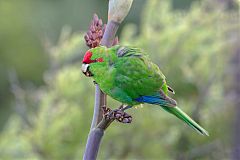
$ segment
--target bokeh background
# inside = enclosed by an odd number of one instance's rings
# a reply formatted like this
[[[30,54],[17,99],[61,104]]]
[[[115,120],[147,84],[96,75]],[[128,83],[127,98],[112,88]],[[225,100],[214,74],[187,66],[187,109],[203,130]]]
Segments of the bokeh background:
[[[179,106],[209,131],[210,137],[202,137],[174,117],[168,114],[156,106],[145,105],[141,108],[132,109],[128,111],[134,118],[132,124],[128,125],[113,123],[106,132],[99,153],[99,159],[175,159],[179,160],[192,159],[210,160],[215,159],[240,159],[240,124],[240,64],[240,36],[239,1],[235,0],[171,0],[135,0],[129,14],[118,32],[121,44],[137,46],[142,48],[149,53],[152,60],[159,65],[166,76],[169,84],[175,89],[176,93],[173,97],[178,101]],[[7,160],[29,159],[33,160],[58,159],[81,159],[84,151],[85,145],[91,122],[94,100],[94,85],[91,79],[86,78],[80,71],[82,57],[87,49],[83,37],[95,12],[106,22],[108,0],[0,0],[0,159]],[[117,102],[108,97],[108,105],[113,108],[120,106]]]

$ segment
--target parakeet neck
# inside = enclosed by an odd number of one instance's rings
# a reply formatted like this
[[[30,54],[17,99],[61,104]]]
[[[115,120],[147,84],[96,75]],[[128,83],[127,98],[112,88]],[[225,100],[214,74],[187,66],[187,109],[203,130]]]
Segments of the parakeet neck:
[[[101,78],[105,75],[107,70],[108,70],[106,62],[102,62],[100,63],[92,63],[90,66],[90,70],[93,75],[93,79],[94,78],[97,83],[100,77]]]
[[[90,64],[90,70],[93,75],[93,79],[94,78],[96,82],[100,81],[104,79],[104,77],[107,77],[112,74],[112,69],[114,64],[117,59],[116,53],[112,50],[114,49],[107,49],[103,52],[99,54],[98,54],[97,58],[102,58],[102,62],[99,62]]]

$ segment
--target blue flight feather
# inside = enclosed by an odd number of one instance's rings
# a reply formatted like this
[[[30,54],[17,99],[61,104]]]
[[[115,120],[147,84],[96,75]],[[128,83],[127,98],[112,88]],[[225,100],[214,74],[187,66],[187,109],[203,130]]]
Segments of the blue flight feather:
[[[172,106],[172,105],[166,97],[165,97],[158,93],[158,94],[150,96],[141,96],[135,99],[135,101],[137,101],[141,103],[157,104],[158,105],[168,107],[168,106]]]

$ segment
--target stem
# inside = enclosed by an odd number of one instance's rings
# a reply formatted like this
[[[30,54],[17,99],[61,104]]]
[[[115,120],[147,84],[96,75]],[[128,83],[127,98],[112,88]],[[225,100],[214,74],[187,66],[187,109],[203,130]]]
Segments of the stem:
[[[98,85],[96,85],[95,94],[95,102],[93,118],[91,126],[91,129],[88,138],[86,148],[83,159],[86,160],[94,160],[97,158],[97,154],[100,146],[101,140],[104,134],[104,130],[110,125],[113,120],[107,120],[103,118],[102,107],[107,105],[106,104],[106,96],[100,89]],[[111,47],[115,38],[118,28],[120,24],[124,19],[128,13],[131,7],[132,3],[133,0],[124,0],[126,1],[118,0],[109,0],[108,21],[105,31],[105,32],[101,41],[101,45],[103,45],[107,47]]]
[[[102,107],[105,106],[106,106],[106,96],[100,89],[98,85],[96,85],[95,92],[95,99],[94,112],[92,121],[91,128],[88,138],[86,146],[86,148],[83,159],[86,160],[95,160],[97,156],[98,151],[100,146],[101,140],[104,134],[104,130],[109,126],[111,122],[107,121],[102,121],[103,114],[102,113]],[[101,42],[101,45],[104,45],[108,47],[112,47],[111,46],[115,37],[115,35],[120,24],[113,21],[109,21],[107,24],[105,32],[103,38]],[[101,123],[100,127],[97,127],[97,126],[100,121]]]
[[[101,45],[103,45],[107,47],[111,47],[117,31],[120,24],[120,23],[112,21],[109,21],[107,24],[105,34],[104,32],[103,38],[101,42]]]
[[[102,110],[101,108],[107,104],[106,97],[106,95],[102,92],[97,84],[96,83],[95,92],[95,100],[94,111],[93,118],[91,126],[91,129],[95,128],[97,125],[102,119]],[[119,26],[119,23],[112,21],[111,21],[107,23],[106,30],[104,34],[103,38],[101,42],[101,45],[108,46],[106,47],[111,47],[112,44],[116,34],[117,30]]]
[[[96,128],[97,124],[100,124],[98,123],[102,120],[103,114],[102,107],[107,105],[107,95],[102,92],[99,87],[98,85],[98,88],[100,92],[100,97],[99,95],[100,101],[99,103],[100,105],[98,112],[99,113],[98,116],[97,122],[96,126],[95,126]]]
[[[104,130],[99,128],[94,128],[96,129],[91,130],[89,136],[88,135],[87,145],[84,155],[83,159],[86,160],[95,160],[97,157],[98,152],[101,140],[104,134]]]
[[[113,119],[107,119],[103,118],[101,122],[98,124],[97,128],[104,130],[106,130],[109,125],[115,120]]]
[[[91,126],[91,130],[94,129],[101,120],[102,118],[102,112],[101,107],[105,105],[106,105],[106,96],[100,89],[98,85],[99,84],[96,84],[95,91],[95,101],[94,110],[92,122]]]

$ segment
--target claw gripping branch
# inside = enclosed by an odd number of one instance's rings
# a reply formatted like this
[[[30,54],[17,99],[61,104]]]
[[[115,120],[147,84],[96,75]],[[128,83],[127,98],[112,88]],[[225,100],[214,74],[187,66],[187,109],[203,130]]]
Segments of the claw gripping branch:
[[[102,110],[103,108],[103,114],[104,112],[103,118],[107,119],[108,120],[116,120],[121,123],[131,123],[132,121],[132,116],[127,113],[123,111],[121,107],[117,109],[113,110],[111,110],[111,109],[107,107],[103,107]]]

